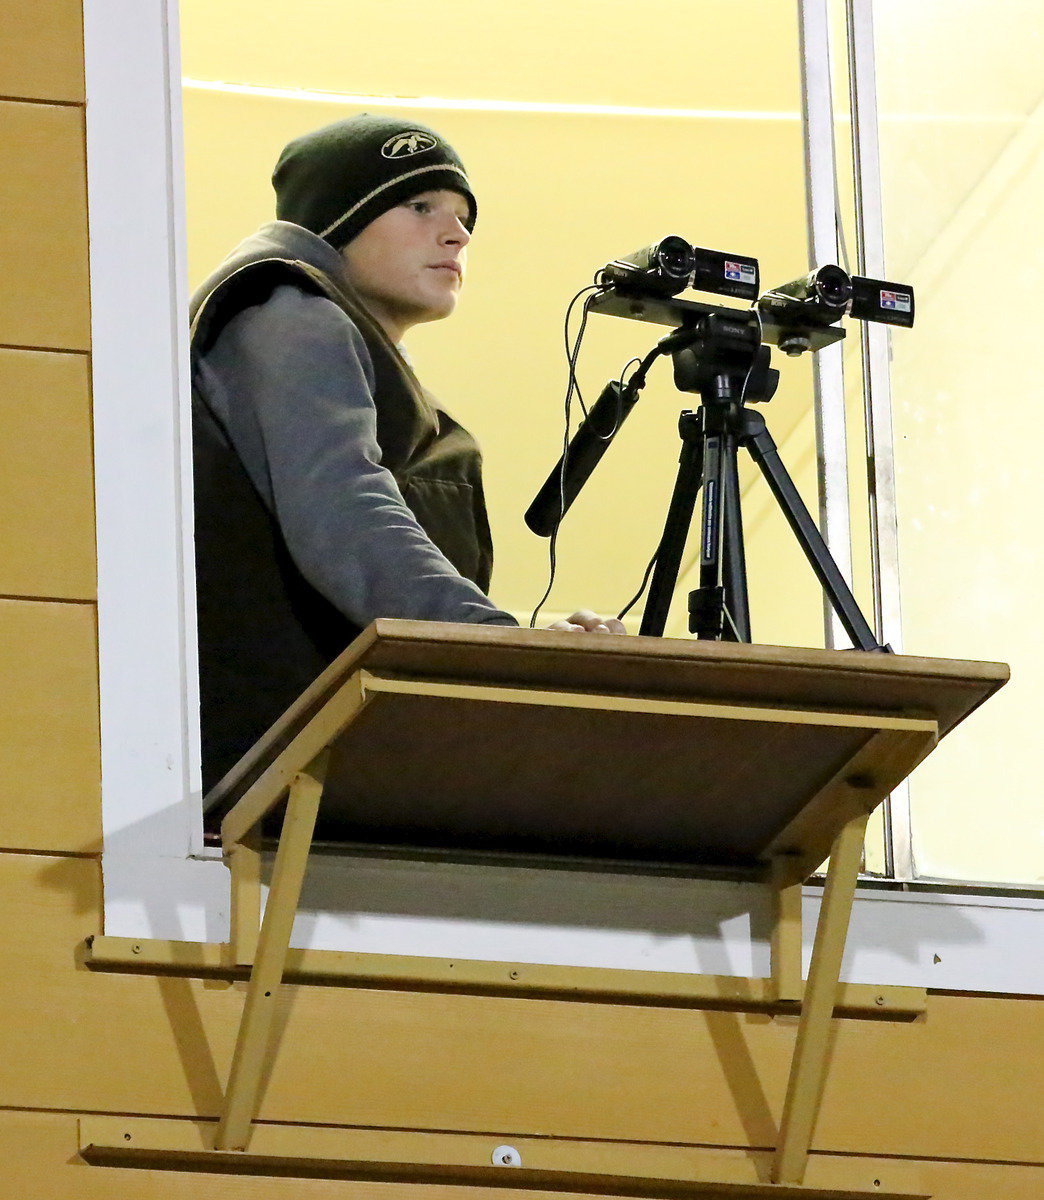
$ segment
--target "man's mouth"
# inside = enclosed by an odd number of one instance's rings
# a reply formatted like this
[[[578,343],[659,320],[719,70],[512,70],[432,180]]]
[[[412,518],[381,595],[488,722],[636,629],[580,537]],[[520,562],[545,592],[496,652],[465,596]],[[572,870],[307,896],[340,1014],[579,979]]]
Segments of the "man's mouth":
[[[447,260],[435,264],[431,264],[431,269],[442,270],[450,270],[456,275],[458,279],[462,279],[462,269],[460,264],[455,261]]]

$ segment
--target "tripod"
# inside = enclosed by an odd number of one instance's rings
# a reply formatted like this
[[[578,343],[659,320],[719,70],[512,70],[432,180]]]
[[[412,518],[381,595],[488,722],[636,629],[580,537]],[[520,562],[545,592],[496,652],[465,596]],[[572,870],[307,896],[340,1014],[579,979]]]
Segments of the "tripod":
[[[703,492],[700,528],[700,586],[689,594],[689,630],[700,639],[751,641],[737,457],[739,448],[745,448],[759,467],[839,619],[855,646],[863,650],[888,650],[878,642],[784,466],[762,415],[745,407],[746,403],[770,399],[778,382],[778,373],[769,367],[770,347],[761,345],[756,319],[712,313],[687,330],[672,335],[675,382],[680,390],[699,392],[701,408],[683,411],[678,424],[683,448],[640,630],[641,635],[662,636],[699,492]]]

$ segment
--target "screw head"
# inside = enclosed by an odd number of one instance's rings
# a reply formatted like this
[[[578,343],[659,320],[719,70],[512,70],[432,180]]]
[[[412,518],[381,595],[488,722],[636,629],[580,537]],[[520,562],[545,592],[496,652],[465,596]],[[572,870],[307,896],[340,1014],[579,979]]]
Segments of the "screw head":
[[[522,1167],[522,1159],[517,1149],[509,1145],[500,1145],[493,1150],[491,1160],[494,1166],[501,1167]]]

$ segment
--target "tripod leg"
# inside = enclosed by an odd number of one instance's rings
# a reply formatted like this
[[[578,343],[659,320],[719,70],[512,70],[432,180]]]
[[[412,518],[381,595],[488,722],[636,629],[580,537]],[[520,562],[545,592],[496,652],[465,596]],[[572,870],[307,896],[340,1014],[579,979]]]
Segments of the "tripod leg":
[[[850,588],[836,565],[824,540],[778,455],[777,447],[760,414],[745,409],[743,442],[758,465],[826,594],[831,605],[856,648],[870,651],[883,649],[860,610]]]
[[[678,473],[657,555],[656,563],[640,629],[640,635],[662,636],[665,626],[703,473],[702,411],[694,413],[687,411],[682,413],[679,424],[682,442]]]
[[[729,478],[728,463],[735,460],[735,440],[724,426],[721,412],[704,410],[704,458],[700,556],[700,586],[688,595],[689,630],[702,640],[720,640],[727,625],[725,613],[727,601],[722,558],[725,543],[728,511],[726,505]]]
[[[723,635],[724,639],[750,643],[751,637],[739,480],[735,438],[729,438],[729,451],[725,460],[723,478],[723,510],[722,578],[726,613]]]

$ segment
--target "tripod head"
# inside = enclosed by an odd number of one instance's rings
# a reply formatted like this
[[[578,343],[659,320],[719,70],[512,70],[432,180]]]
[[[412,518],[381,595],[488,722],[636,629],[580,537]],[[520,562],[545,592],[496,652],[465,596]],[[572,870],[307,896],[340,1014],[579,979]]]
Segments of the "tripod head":
[[[770,347],[762,343],[763,330],[755,311],[692,304],[679,328],[661,337],[626,383],[614,380],[607,384],[524,515],[527,526],[539,536],[551,537],[635,405],[655,359],[669,354],[673,360],[675,385],[681,391],[698,393],[717,423],[737,423],[746,402],[768,401],[775,394],[780,374],[770,366]]]
[[[741,311],[717,310],[707,314],[692,325],[672,336],[679,339],[679,345],[670,351],[674,367],[674,382],[679,391],[699,393],[703,404],[710,406],[733,405],[741,406],[746,402],[768,402],[776,392],[780,372],[770,367],[770,346],[761,343],[761,327],[756,315]]]

